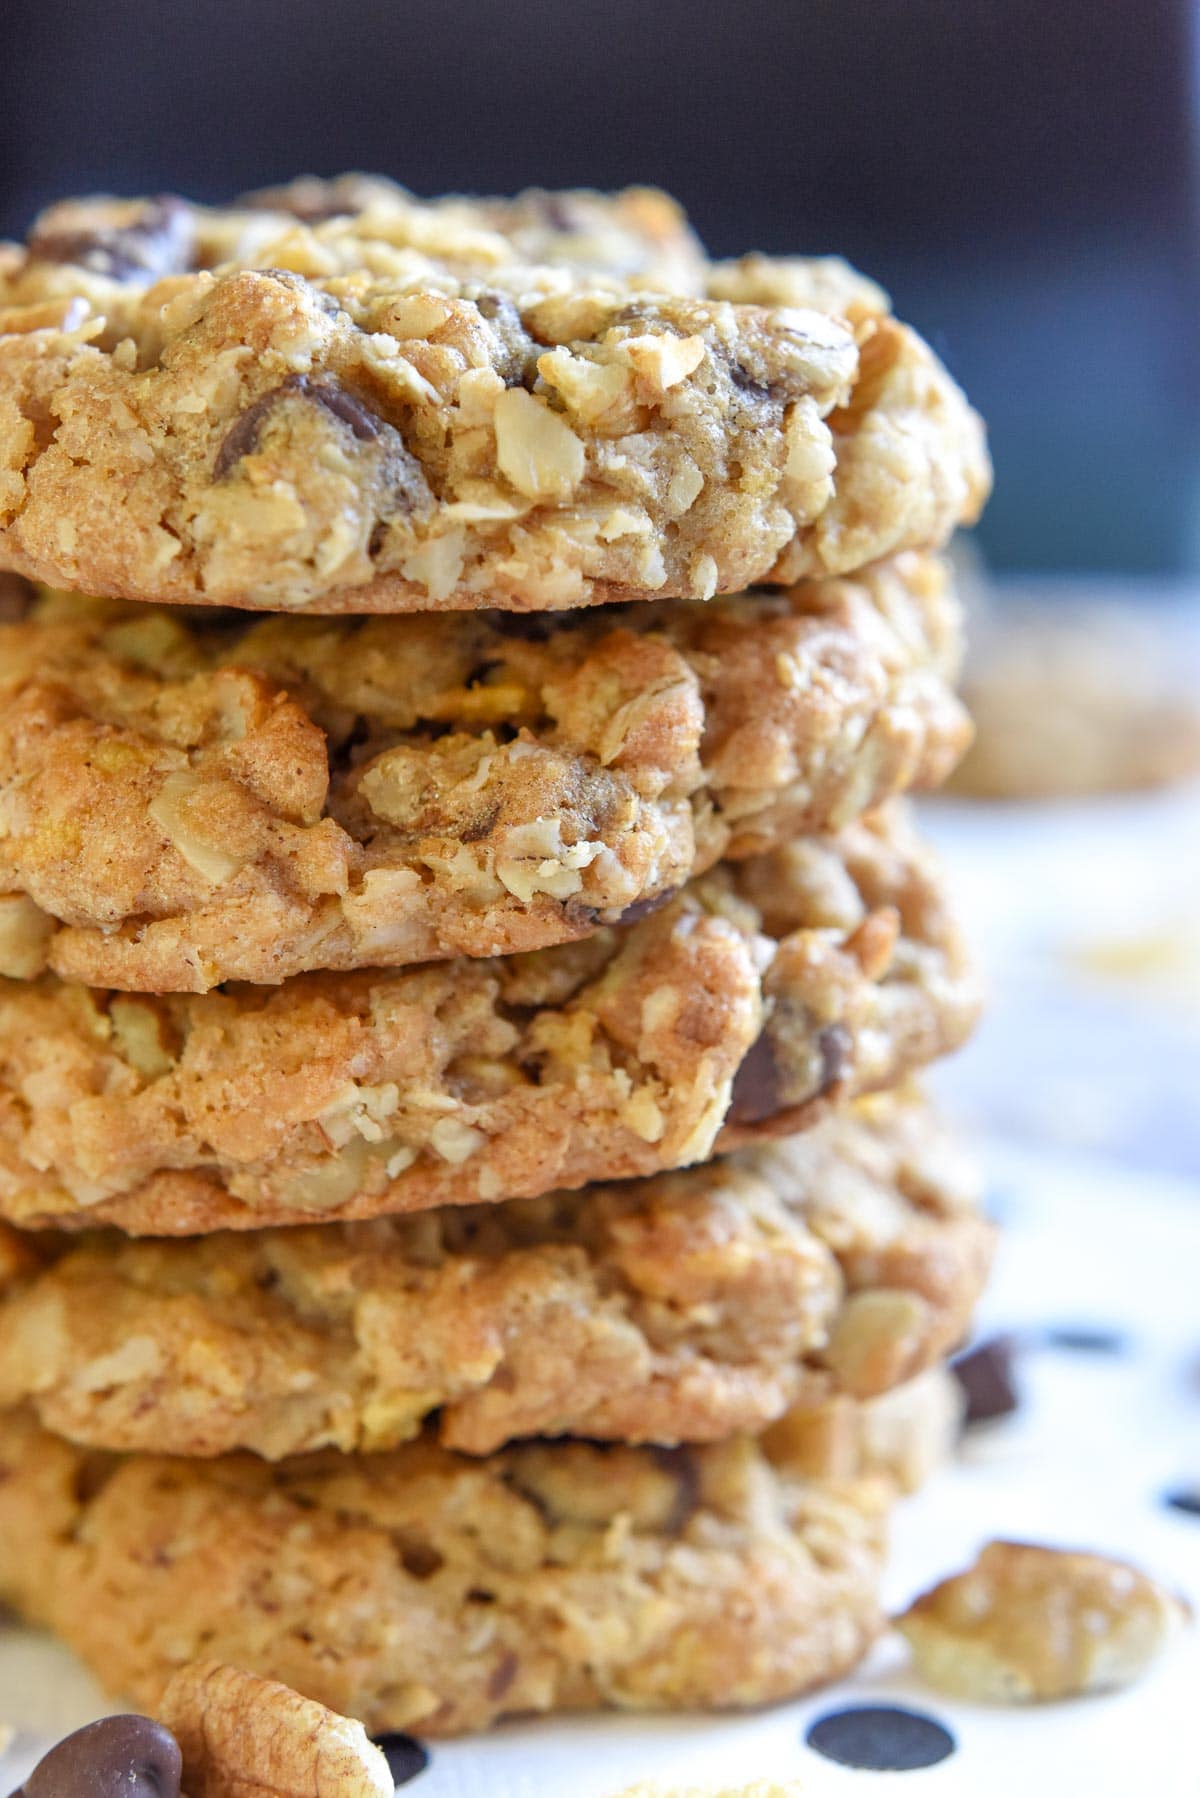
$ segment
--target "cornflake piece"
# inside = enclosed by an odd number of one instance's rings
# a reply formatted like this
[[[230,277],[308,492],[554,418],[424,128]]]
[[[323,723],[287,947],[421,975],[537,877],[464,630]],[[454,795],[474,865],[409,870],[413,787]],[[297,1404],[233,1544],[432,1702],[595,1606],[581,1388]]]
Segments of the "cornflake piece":
[[[995,1540],[985,1547],[972,1568],[944,1581],[920,1597],[895,1623],[911,1645],[919,1673],[941,1691],[970,1700],[1015,1703],[1068,1697],[1125,1686],[1139,1678],[1170,1637],[1192,1616],[1187,1603],[1126,1563],[1095,1554]]]
[[[361,1724],[340,1715],[282,1685],[216,1662],[199,1662],[184,1667],[167,1683],[158,1709],[181,1746],[186,1798],[391,1798],[394,1788],[384,1755],[370,1742]]]

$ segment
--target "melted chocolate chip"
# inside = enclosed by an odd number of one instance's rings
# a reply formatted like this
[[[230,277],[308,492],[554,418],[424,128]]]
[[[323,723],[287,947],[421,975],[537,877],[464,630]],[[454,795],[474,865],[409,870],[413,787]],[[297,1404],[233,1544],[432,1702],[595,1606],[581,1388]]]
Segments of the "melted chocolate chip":
[[[1200,1486],[1192,1488],[1182,1488],[1166,1493],[1163,1502],[1170,1508],[1190,1516],[1200,1518]]]
[[[832,1762],[855,1769],[887,1772],[915,1770],[938,1764],[954,1753],[957,1745],[951,1732],[930,1715],[895,1706],[857,1706],[824,1715],[811,1726],[806,1735],[807,1745]]]
[[[527,201],[539,211],[546,224],[555,230],[567,232],[574,230],[576,222],[574,212],[568,196],[550,191],[536,190],[526,196]]]
[[[480,842],[491,835],[499,818],[501,807],[498,800],[459,831],[459,840],[464,843]]]
[[[818,1035],[817,1042],[821,1057],[821,1084],[817,1096],[823,1096],[836,1086],[844,1082],[851,1070],[853,1062],[854,1040],[851,1032],[847,1026],[841,1023],[835,1023],[824,1028]]]
[[[12,1798],[179,1798],[182,1773],[180,1750],[174,1736],[159,1723],[144,1716],[126,1715],[103,1719],[75,1732],[51,1749],[29,1776],[23,1788]]]
[[[695,1459],[690,1450],[684,1447],[673,1449],[653,1446],[652,1451],[656,1463],[671,1476],[676,1486],[676,1497],[670,1513],[663,1523],[664,1533],[676,1535],[681,1532],[696,1510],[700,1495],[700,1478]]]
[[[670,903],[679,891],[679,887],[668,887],[658,894],[650,895],[632,903],[621,912],[616,922],[623,925],[632,924],[657,912]]]
[[[753,378],[741,363],[730,357],[728,364],[731,381],[736,388],[758,403],[765,403],[773,397],[771,390],[767,385]]]
[[[782,1109],[781,1073],[770,1033],[764,1030],[752,1045],[736,1071],[733,1083],[727,1122],[734,1125],[747,1125],[757,1123],[774,1116]]]
[[[951,1371],[963,1392],[966,1402],[964,1424],[969,1427],[1012,1414],[1018,1409],[1019,1399],[1013,1381],[1013,1363],[1016,1344],[1012,1336],[997,1336],[984,1341],[951,1363]]]
[[[5,623],[19,622],[27,616],[36,596],[34,587],[22,577],[14,574],[0,573],[0,622]]]
[[[391,1776],[396,1786],[406,1784],[414,1779],[428,1767],[430,1759],[429,1751],[417,1740],[403,1733],[394,1732],[375,1737],[374,1742],[386,1759]]]
[[[489,1698],[495,1702],[502,1700],[512,1686],[518,1670],[519,1663],[516,1655],[510,1651],[503,1654],[488,1679],[487,1690]]]
[[[29,255],[41,261],[76,265],[118,281],[134,277],[154,277],[186,271],[191,267],[194,238],[190,210],[185,202],[171,195],[145,201],[139,216],[122,225],[93,224],[71,229],[35,229],[28,240]]]
[[[222,480],[237,462],[256,449],[264,421],[281,400],[295,396],[317,405],[348,426],[358,441],[372,441],[380,435],[380,420],[348,391],[332,381],[324,381],[308,375],[298,374],[289,377],[253,402],[232,425],[219,448],[213,467],[213,481]]]

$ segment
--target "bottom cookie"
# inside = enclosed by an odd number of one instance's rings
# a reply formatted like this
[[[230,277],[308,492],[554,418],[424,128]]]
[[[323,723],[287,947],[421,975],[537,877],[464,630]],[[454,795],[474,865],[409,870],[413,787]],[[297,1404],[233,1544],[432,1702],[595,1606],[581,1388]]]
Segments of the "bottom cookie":
[[[89,1453],[50,1435],[20,1411],[0,1418],[0,1597],[62,1636],[113,1692],[153,1709],[170,1674],[192,1660],[213,1657],[278,1680],[378,1731],[409,1729],[440,1736],[482,1728],[505,1715],[600,1708],[729,1708],[778,1700],[846,1671],[878,1633],[883,1525],[896,1482],[871,1466],[872,1431],[835,1431],[836,1453],[809,1427],[765,1445],[746,1438],[699,1449],[637,1449],[572,1442],[523,1444],[481,1461],[455,1455],[426,1438],[384,1456],[321,1455],[270,1465],[245,1454],[205,1462]],[[926,1377],[932,1417],[944,1396]]]

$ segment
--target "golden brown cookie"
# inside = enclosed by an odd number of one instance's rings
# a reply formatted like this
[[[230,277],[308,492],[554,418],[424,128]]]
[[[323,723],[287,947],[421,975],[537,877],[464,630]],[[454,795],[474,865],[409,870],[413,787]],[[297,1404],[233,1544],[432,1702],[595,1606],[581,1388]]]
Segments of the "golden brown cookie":
[[[927,345],[887,314],[882,293],[828,267],[750,261],[711,274],[660,253],[661,223],[629,225],[629,203],[592,200],[592,220],[616,219],[616,239],[635,245],[633,274],[598,270],[610,252],[570,248],[571,227],[525,226],[528,202],[474,214],[351,192],[336,204],[362,208],[313,221],[268,211],[204,211],[177,200],[70,202],[35,221],[27,246],[0,246],[0,565],[61,586],[143,600],[355,612],[495,606],[521,611],[566,609],[604,600],[733,592],[757,580],[846,573],[903,549],[935,547],[979,513],[991,478],[980,422]]]
[[[380,1215],[525,1196],[692,1164],[712,1151],[794,1131],[852,1095],[881,1089],[964,1040],[977,1012],[977,985],[933,865],[897,804],[830,837],[802,838],[781,852],[713,870],[652,916],[574,944],[491,961],[451,961],[405,972],[299,976],[277,988],[233,987],[201,995],[136,997],[54,979],[0,982],[0,1216],[19,1224],[80,1228],[112,1223],[132,1232],[170,1235]]]
[[[502,1205],[445,1209],[415,1217],[154,1243],[111,1236],[25,1239],[46,1262],[0,1279],[0,1408],[29,1401],[44,1426],[86,1446],[204,1456],[246,1448],[273,1459],[325,1447],[377,1453],[416,1435],[432,1410],[446,1446],[482,1455],[517,1437],[569,1435],[629,1442],[701,1442],[760,1431],[794,1405],[816,1406],[838,1392],[868,1398],[911,1378],[961,1340],[991,1260],[992,1230],[979,1214],[976,1170],[919,1099],[884,1095],[801,1135],[674,1174]]]
[[[285,1684],[376,1731],[410,1728],[441,1736],[481,1728],[508,1714],[595,1709],[730,1708],[778,1700],[848,1670],[877,1634],[882,1520],[893,1489],[887,1478],[824,1479],[797,1472],[745,1437],[707,1448],[669,1450],[536,1442],[473,1461],[421,1440],[384,1456],[314,1456],[272,1465],[249,1455],[201,1461],[95,1455],[50,1436],[19,1412],[0,1420],[0,1597],[71,1645],[113,1692],[151,1709],[174,1670],[199,1658],[217,1659]]]
[[[523,621],[502,613],[358,620],[254,619],[241,612],[182,612],[8,589],[10,621],[0,623],[0,972],[27,978],[43,966],[88,983],[151,991],[204,989],[231,979],[274,983],[297,972],[512,953],[579,938],[658,903],[721,857],[743,859],[802,831],[837,826],[904,787],[937,785],[965,746],[970,727],[949,685],[958,663],[958,608],[938,564],[910,555],[851,581],[803,584],[789,591]]]

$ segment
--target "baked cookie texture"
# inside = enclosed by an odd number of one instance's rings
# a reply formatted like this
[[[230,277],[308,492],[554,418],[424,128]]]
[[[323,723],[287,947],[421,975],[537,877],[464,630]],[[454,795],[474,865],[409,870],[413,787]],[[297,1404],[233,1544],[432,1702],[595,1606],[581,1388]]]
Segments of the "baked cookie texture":
[[[489,961],[452,961],[406,972],[300,976],[278,988],[237,987],[202,995],[131,997],[54,979],[0,982],[0,1215],[21,1226],[99,1227],[166,1235],[349,1219],[540,1194],[597,1180],[646,1175],[802,1127],[853,1095],[885,1088],[967,1036],[978,1007],[977,983],[932,864],[898,803],[830,837],[804,837],[778,853],[710,871],[659,912],[575,944]]]
[[[970,725],[950,686],[959,661],[959,612],[942,566],[913,554],[850,579],[709,602],[673,601],[543,621],[499,613],[356,620],[253,619],[239,612],[183,612],[7,588],[9,621],[0,623],[0,972],[24,978],[46,966],[92,985],[199,991],[231,979],[271,983],[305,970],[399,965],[448,956],[507,954],[574,939],[661,901],[714,862],[759,853],[798,832],[838,826],[901,789],[939,784],[967,743]]]
[[[245,208],[211,213],[174,199],[70,201],[36,221],[26,246],[0,247],[0,564],[58,586],[140,600],[355,612],[499,607],[520,611],[569,609],[605,600],[733,592],[759,580],[847,573],[906,548],[936,547],[980,512],[991,478],[980,422],[928,346],[888,314],[883,294],[836,265],[750,259],[710,271],[685,247],[677,275],[659,222],[638,222],[657,203],[574,199],[646,253],[584,251],[554,224],[552,200],[454,210],[376,191],[333,202],[353,208],[323,219]],[[547,220],[526,231],[530,205]]]
[[[731,1708],[784,1698],[849,1669],[876,1635],[883,1522],[894,1487],[884,1475],[824,1479],[800,1472],[747,1437],[705,1448],[666,1450],[565,1442],[521,1445],[482,1460],[457,1456],[425,1439],[385,1455],[306,1457],[273,1465],[249,1455],[206,1461],[96,1455],[44,1432],[24,1413],[0,1419],[0,1597],[62,1637],[114,1692],[150,1710],[177,1667],[213,1657],[280,1682],[378,1731],[411,1728],[435,1737],[480,1728],[507,1714],[592,1709]]]
[[[377,1452],[417,1435],[430,1412],[447,1447],[484,1455],[516,1437],[565,1435],[671,1445],[760,1432],[792,1406],[816,1407],[838,1393],[870,1398],[914,1376],[962,1340],[989,1266],[993,1231],[980,1214],[976,1168],[915,1096],[872,1099],[802,1135],[677,1173],[504,1205],[450,1208],[414,1217],[166,1242],[9,1236],[8,1277],[0,1255],[0,1408],[30,1402],[44,1427],[89,1447],[202,1456],[246,1448],[273,1459],[323,1448]]]

